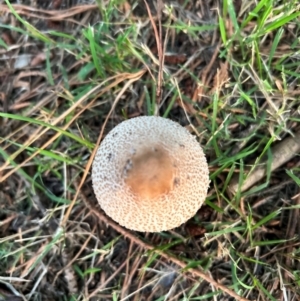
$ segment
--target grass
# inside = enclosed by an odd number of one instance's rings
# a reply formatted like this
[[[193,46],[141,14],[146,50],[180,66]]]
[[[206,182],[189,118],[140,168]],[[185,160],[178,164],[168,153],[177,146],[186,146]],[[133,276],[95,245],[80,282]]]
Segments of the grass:
[[[300,170],[299,85],[300,17],[298,1],[224,1],[220,7],[217,1],[203,2],[180,1],[164,5],[162,28],[166,52],[163,73],[163,90],[161,102],[156,99],[159,68],[154,31],[143,1],[92,1],[76,6],[63,1],[54,1],[49,4],[25,2],[21,5],[5,0],[0,3],[0,106],[0,300],[9,300],[13,295],[18,300],[231,300],[225,292],[202,279],[195,271],[203,271],[238,295],[249,300],[296,300],[300,298],[300,215]],[[171,231],[152,234],[134,233],[118,227],[90,209],[92,203],[99,212],[92,190],[88,163],[102,129],[106,133],[123,120],[137,116],[157,114],[179,122],[195,134],[203,146],[209,162],[211,183],[206,203],[193,218],[184,225]],[[23,63],[22,54],[29,55],[30,63]],[[26,64],[20,69],[15,68],[16,62]],[[155,19],[155,8],[151,7]]]

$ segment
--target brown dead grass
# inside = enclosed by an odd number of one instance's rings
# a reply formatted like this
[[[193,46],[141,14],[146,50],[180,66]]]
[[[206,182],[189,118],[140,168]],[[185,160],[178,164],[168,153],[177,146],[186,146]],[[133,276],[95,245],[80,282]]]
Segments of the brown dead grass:
[[[155,300],[167,294],[167,300],[180,300],[192,290],[195,297],[222,290],[206,300],[231,300],[230,295],[239,300],[264,300],[264,291],[255,287],[244,294],[244,298],[235,295],[232,274],[232,263],[239,261],[238,276],[241,280],[247,271],[259,280],[276,300],[285,300],[285,292],[291,300],[297,300],[300,294],[294,271],[300,271],[299,250],[300,219],[299,214],[299,188],[286,175],[279,165],[273,169],[269,187],[259,193],[241,197],[234,210],[228,204],[224,195],[219,193],[231,168],[224,168],[212,185],[210,195],[217,206],[225,210],[221,213],[206,205],[198,212],[196,219],[177,229],[161,234],[138,234],[119,227],[102,213],[95,201],[91,186],[89,171],[92,150],[81,145],[72,150],[72,140],[64,139],[58,140],[59,134],[51,129],[7,118],[0,118],[1,148],[15,160],[16,166],[4,158],[0,158],[0,257],[0,300],[33,300],[113,300],[114,293],[121,300]],[[82,82],[77,76],[80,67],[92,58],[59,49],[49,53],[54,84],[50,84],[46,68],[47,50],[42,42],[8,29],[1,29],[1,37],[10,49],[0,49],[0,99],[1,111],[38,119],[71,132],[95,143],[100,141],[107,131],[124,119],[124,115],[130,117],[147,114],[144,85],[150,90],[159,73],[161,47],[157,50],[153,24],[158,25],[154,3],[149,4],[154,22],[148,22],[143,30],[141,39],[150,50],[147,65],[133,57],[130,63],[137,71],[116,73],[107,69],[107,81],[98,82],[93,73]],[[163,29],[163,37],[168,36],[164,63],[176,81],[181,94],[176,97],[168,117],[181,123],[196,133],[202,133],[200,140],[209,143],[211,138],[205,129],[211,121],[213,96],[217,95],[221,98],[231,93],[233,99],[238,97],[228,61],[218,58],[222,45],[218,30],[202,31],[196,39],[181,31]],[[22,1],[22,5],[11,1],[16,11],[40,31],[55,30],[71,33],[79,39],[81,29],[101,21],[97,4],[63,0],[50,1]],[[240,152],[250,142],[242,140],[258,130],[260,137],[273,132],[279,117],[275,114],[282,101],[281,89],[271,95],[256,94],[261,116],[268,109],[273,118],[268,127],[249,122],[243,127],[234,119],[228,128],[234,140],[228,142],[221,136],[219,142],[222,149],[233,146],[232,154]],[[213,232],[220,225],[234,226],[246,222],[250,203],[253,222],[257,222],[274,210],[280,209],[279,215],[253,234],[253,240],[292,239],[274,246],[250,247],[249,237],[234,233],[204,238],[205,231]],[[185,22],[209,24],[217,23],[216,1],[191,1],[182,9],[183,1],[177,1],[173,16]],[[216,117],[217,131],[222,129],[228,116],[243,116],[252,110],[249,105],[232,107],[229,101],[223,104]],[[142,2],[132,11],[133,1],[125,1],[119,8],[121,16],[137,22],[147,22],[149,13]],[[55,160],[43,161],[40,155],[41,150],[53,150],[62,157],[66,154],[81,158],[72,164],[58,164]],[[298,86],[292,82],[284,96],[293,103],[289,108],[291,117],[299,118]],[[246,69],[239,75],[246,91],[261,82],[254,69],[250,75]],[[0,23],[15,26],[21,26],[4,3],[0,1]],[[173,96],[163,86],[155,111],[163,115]],[[75,103],[71,92],[89,82],[93,88]],[[296,156],[290,156],[283,163],[286,168],[300,166]],[[277,49],[278,58],[292,48],[284,41]],[[296,121],[288,120],[285,128],[297,133],[300,129]],[[45,188],[48,193],[34,188],[24,172]],[[211,163],[217,158],[211,146],[206,149]],[[19,69],[15,67],[16,60],[23,56],[26,65]],[[261,51],[269,54],[271,44],[267,39]],[[68,200],[64,203],[54,202],[48,194]],[[229,252],[232,245],[241,258],[236,258]],[[60,64],[67,73],[67,85],[62,74]],[[235,1],[236,12],[241,10],[241,1]],[[211,166],[211,173],[219,169],[217,163]],[[260,260],[260,264],[249,261],[245,257]],[[228,32],[234,31],[229,20],[227,26]],[[39,171],[42,164],[48,164],[47,170]],[[286,42],[292,36],[291,32],[287,32]],[[284,140],[288,135],[286,130],[281,136]],[[28,152],[27,146],[38,147]],[[237,60],[240,53],[231,53]],[[252,22],[246,32],[256,25]],[[294,206],[294,210],[280,210]],[[249,287],[254,284],[247,278]],[[278,78],[278,88],[283,85]],[[286,291],[281,290],[284,281]],[[239,169],[235,168],[233,172],[238,174]],[[181,270],[189,266],[188,272]]]

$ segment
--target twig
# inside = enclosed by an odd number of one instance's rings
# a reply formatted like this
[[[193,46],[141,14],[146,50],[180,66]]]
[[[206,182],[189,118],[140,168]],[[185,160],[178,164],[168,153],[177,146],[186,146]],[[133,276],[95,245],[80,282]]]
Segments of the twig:
[[[271,171],[275,170],[282,165],[293,158],[300,150],[300,131],[298,131],[294,137],[290,137],[285,139],[272,148],[273,160],[271,164]],[[266,174],[266,167],[268,159],[264,159],[247,177],[243,183],[240,191],[243,192],[250,188],[256,183],[262,179]],[[234,176],[230,185],[229,189],[234,195],[237,191],[239,186],[239,175]],[[250,163],[252,165],[256,163],[254,161]]]

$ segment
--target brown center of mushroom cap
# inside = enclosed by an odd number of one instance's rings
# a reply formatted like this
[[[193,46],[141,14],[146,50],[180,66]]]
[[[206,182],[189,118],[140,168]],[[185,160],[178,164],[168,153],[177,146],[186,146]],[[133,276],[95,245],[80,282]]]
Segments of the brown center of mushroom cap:
[[[137,197],[139,199],[154,199],[160,196],[160,195],[168,193],[173,187],[174,171],[173,163],[167,152],[160,147],[153,148],[144,150],[140,153],[136,153],[133,157],[131,161],[130,167],[126,174],[125,183]]]

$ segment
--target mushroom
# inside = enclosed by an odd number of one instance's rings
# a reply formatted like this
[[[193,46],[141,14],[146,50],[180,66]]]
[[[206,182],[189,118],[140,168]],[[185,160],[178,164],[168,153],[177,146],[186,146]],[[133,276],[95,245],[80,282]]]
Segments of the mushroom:
[[[209,172],[207,162],[202,149],[196,139],[183,127],[177,123],[165,118],[153,116],[143,116],[124,121],[111,130],[103,140],[98,149],[92,166],[92,181],[94,191],[100,205],[107,215],[124,227],[141,232],[157,232],[171,229],[179,226],[195,215],[205,200],[209,183]]]

